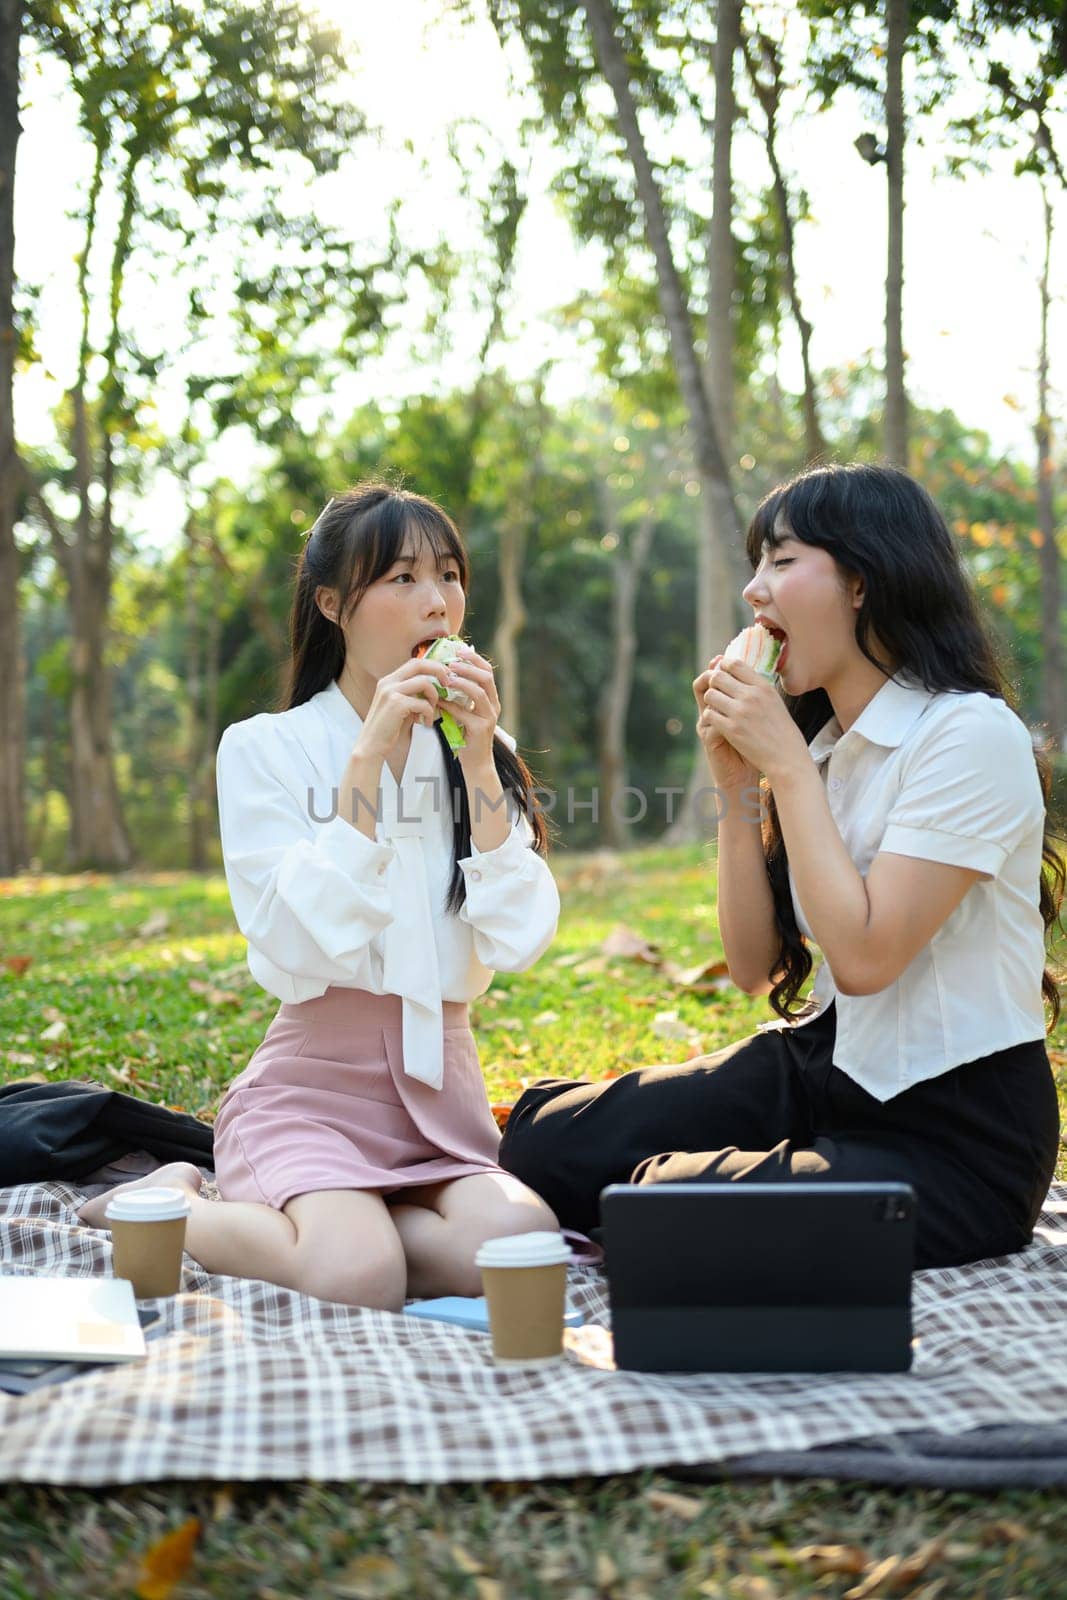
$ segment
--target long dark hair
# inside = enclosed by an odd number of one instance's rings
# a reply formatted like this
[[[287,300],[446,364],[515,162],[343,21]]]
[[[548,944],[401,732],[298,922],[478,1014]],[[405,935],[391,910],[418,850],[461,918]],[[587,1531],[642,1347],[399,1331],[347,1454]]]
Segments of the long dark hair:
[[[856,619],[856,642],[863,655],[888,677],[897,671],[907,673],[930,691],[984,692],[1016,709],[1015,700],[952,535],[932,499],[916,481],[898,468],[870,465],[831,465],[806,471],[768,494],[758,507],[747,534],[747,555],[756,569],[764,545],[775,549],[789,533],[803,543],[824,549],[833,557],[843,575],[864,579],[864,597]],[[793,1018],[792,1007],[814,964],[796,921],[789,884],[787,854],[772,791],[763,780],[763,843],[781,946],[767,978],[784,973],[769,994],[770,1007],[781,1017]],[[1048,744],[1034,753],[1046,809],[1039,902],[1047,939],[1060,922],[1067,871],[1049,815],[1051,766]],[[809,744],[834,711],[825,689],[783,696],[792,717]],[[1050,1033],[1058,1021],[1061,1005],[1056,972],[1044,970],[1041,990],[1051,1009]],[[872,635],[891,658],[883,662],[872,650]]]
[[[460,533],[445,511],[427,498],[381,482],[367,482],[337,494],[317,520],[296,562],[293,597],[289,622],[290,656],[278,710],[287,710],[306,702],[337,679],[344,667],[346,648],[342,625],[370,585],[389,570],[400,554],[408,531],[427,543],[437,558],[455,562],[465,593],[469,587],[469,561]],[[452,796],[454,860],[446,908],[456,913],[465,901],[465,881],[458,862],[471,852],[471,821],[467,792],[460,765],[436,722]],[[547,851],[547,831],[541,809],[534,803],[535,781],[524,761],[497,737],[493,749],[494,764],[506,795],[522,810],[533,830],[533,848],[543,856]],[[314,595],[320,586],[334,589],[343,597],[337,623],[320,610]]]

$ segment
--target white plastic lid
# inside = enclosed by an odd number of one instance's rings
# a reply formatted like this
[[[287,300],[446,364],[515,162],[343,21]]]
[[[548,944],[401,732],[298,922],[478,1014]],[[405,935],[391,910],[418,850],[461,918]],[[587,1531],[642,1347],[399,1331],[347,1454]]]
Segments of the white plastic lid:
[[[155,1186],[138,1188],[116,1194],[108,1204],[105,1215],[108,1220],[148,1222],[173,1220],[188,1216],[191,1210],[190,1199],[182,1189],[172,1186]]]
[[[553,1265],[572,1261],[572,1252],[560,1232],[536,1231],[486,1240],[479,1249],[475,1259],[479,1267],[525,1267]]]

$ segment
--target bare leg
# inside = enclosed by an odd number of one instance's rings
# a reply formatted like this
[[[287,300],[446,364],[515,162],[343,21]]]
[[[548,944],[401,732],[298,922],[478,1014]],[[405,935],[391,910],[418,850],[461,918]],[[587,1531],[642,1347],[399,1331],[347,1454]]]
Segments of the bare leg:
[[[421,1298],[448,1295],[477,1296],[482,1293],[479,1270],[473,1261],[478,1248],[488,1238],[540,1230],[558,1230],[559,1224],[554,1214],[532,1190],[507,1173],[484,1173],[410,1191],[403,1200],[392,1204],[390,1211],[407,1259],[408,1295]]]
[[[209,1273],[255,1278],[345,1304],[400,1310],[405,1299],[406,1273],[403,1249],[389,1209],[375,1191],[321,1191],[295,1197],[280,1211],[264,1204],[207,1200],[200,1196],[200,1175],[195,1167],[181,1163],[165,1167],[122,1189],[165,1183],[180,1187],[190,1196],[191,1208],[186,1235],[186,1251]],[[87,1202],[78,1214],[91,1226],[108,1227],[103,1213],[113,1191]]]

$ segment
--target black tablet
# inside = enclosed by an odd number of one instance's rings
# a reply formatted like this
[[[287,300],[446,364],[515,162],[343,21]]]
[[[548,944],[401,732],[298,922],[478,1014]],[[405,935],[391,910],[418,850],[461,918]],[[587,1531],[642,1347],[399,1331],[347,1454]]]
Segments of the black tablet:
[[[911,1296],[916,1196],[905,1183],[772,1183],[611,1185],[601,1195],[602,1232],[617,1367],[646,1371],[901,1371],[911,1366]]]

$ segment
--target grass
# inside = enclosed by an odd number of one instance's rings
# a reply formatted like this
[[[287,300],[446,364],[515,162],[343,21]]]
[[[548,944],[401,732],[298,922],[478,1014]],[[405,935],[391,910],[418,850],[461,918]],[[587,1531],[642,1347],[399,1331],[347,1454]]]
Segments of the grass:
[[[700,1485],[644,1474],[613,1479],[518,1485],[402,1487],[379,1485],[173,1483],[96,1492],[10,1486],[0,1492],[0,1600],[170,1593],[142,1582],[141,1561],[163,1536],[197,1518],[201,1527],[191,1563],[174,1590],[175,1599],[369,1596],[638,1600],[644,1596],[768,1600],[781,1596],[842,1596],[865,1581],[801,1553],[815,1545],[854,1547],[861,1555],[826,1558],[832,1566],[925,1552],[910,1580],[901,1572],[892,1591],[923,1600],[1063,1596],[1064,1497],[1040,1492],[980,1495],[787,1481]],[[106,877],[91,875],[0,883],[0,1081],[32,1076],[89,1078],[211,1118],[228,1080],[247,1062],[276,1006],[249,977],[222,877],[171,874]],[[604,955],[602,941],[622,923],[682,970],[722,957],[714,916],[714,865],[702,851],[653,851],[622,857],[556,857],[566,913],[556,943],[534,972],[498,979],[473,1012],[491,1099],[510,1102],[527,1082],[546,1075],[594,1077],[715,1048],[753,1031],[769,1012],[728,985],[703,994],[678,984],[664,964]],[[1048,1041],[1062,1095],[1067,1091],[1067,1016]]]

